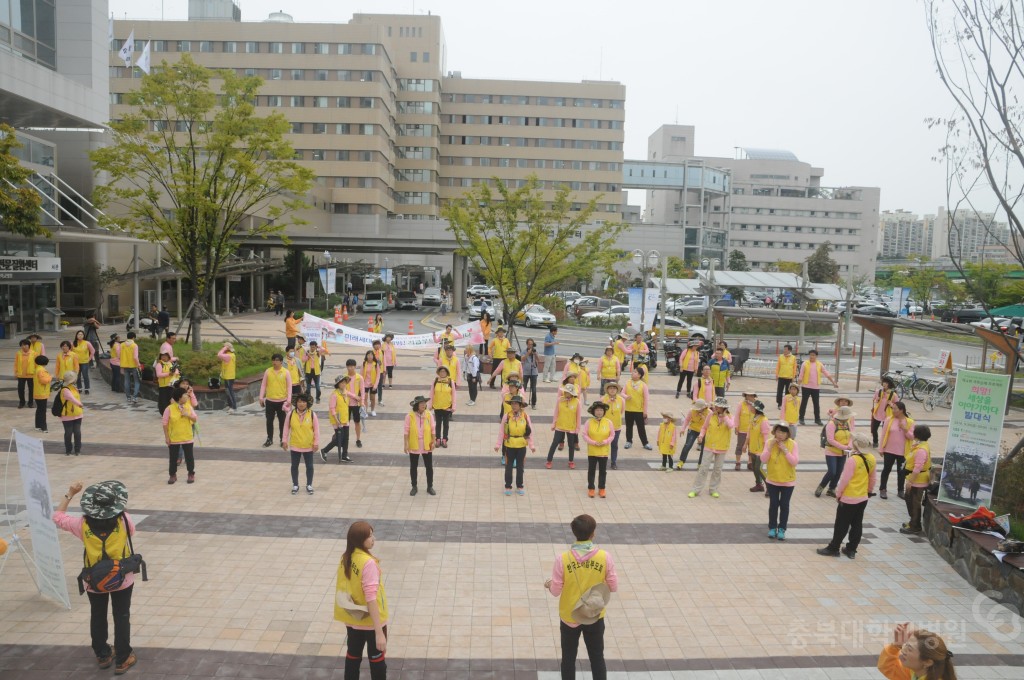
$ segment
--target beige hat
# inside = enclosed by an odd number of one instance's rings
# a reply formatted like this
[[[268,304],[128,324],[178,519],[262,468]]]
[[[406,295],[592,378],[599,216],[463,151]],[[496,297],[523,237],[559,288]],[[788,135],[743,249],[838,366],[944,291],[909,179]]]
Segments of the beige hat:
[[[835,398],[834,402],[836,406],[848,406],[852,407],[853,403],[849,397],[843,396]],[[840,402],[846,402],[844,404]]]
[[[847,421],[856,416],[853,410],[850,406],[842,406],[834,413],[834,419],[838,420]]]
[[[67,385],[73,384],[77,379],[78,375],[75,371],[70,370],[63,372],[62,378],[63,382]]]
[[[573,396],[578,396],[578,391],[576,385],[571,383],[567,383],[562,386],[561,389],[562,392],[569,394]]]
[[[610,588],[603,582],[589,588],[580,598],[571,614],[572,619],[579,624],[587,625],[595,623],[609,603],[611,595]]]
[[[707,403],[704,399],[698,399],[693,402],[691,409],[694,410],[703,410],[709,407]]]
[[[862,432],[855,432],[852,438],[853,442],[858,449],[861,450],[870,448],[872,444],[872,440],[870,436]]]
[[[668,412],[661,412],[661,416],[668,419],[675,420],[676,418],[677,417],[673,414]]]
[[[748,392],[743,390],[742,395],[744,397],[749,396],[758,397],[757,393],[752,391]]]

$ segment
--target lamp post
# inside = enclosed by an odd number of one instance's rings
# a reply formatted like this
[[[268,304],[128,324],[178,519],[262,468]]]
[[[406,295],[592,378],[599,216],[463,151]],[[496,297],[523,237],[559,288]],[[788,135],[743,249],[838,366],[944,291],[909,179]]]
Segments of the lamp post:
[[[644,332],[645,324],[646,300],[647,280],[648,274],[657,267],[660,255],[660,253],[656,250],[645,251],[638,249],[633,252],[633,260],[635,264],[640,270],[642,282],[641,291],[641,305],[640,332]]]
[[[331,254],[327,249],[322,253],[324,260],[324,275],[323,282],[325,293],[325,309],[329,317],[330,309],[330,305],[329,296],[330,294],[328,286],[329,274],[329,270],[332,258],[331,259]]]
[[[707,271],[707,327],[710,335],[714,336],[713,329],[713,311],[715,299],[717,296],[717,289],[715,283],[715,267],[721,264],[717,258],[706,258],[701,260],[701,264]]]

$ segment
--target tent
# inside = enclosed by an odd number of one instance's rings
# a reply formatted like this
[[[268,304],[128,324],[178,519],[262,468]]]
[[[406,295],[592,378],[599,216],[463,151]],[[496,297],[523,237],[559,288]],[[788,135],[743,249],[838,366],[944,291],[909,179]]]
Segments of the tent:
[[[989,310],[991,314],[998,317],[1024,317],[1024,304],[1015,304]]]

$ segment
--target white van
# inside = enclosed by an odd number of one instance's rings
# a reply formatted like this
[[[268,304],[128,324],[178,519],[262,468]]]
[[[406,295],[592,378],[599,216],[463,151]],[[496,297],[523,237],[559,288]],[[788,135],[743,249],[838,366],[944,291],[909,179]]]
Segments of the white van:
[[[388,310],[388,296],[386,291],[367,291],[361,299],[361,310],[364,312],[384,312]]]

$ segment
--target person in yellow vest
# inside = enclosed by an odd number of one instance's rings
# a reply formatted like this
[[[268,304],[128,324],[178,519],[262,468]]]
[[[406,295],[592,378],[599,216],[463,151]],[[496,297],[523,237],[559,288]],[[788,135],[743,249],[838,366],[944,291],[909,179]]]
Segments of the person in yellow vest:
[[[765,488],[760,456],[770,437],[770,425],[764,413],[765,405],[761,400],[755,400],[752,406],[753,414],[748,435],[745,441],[744,449],[748,456],[749,466],[754,475],[755,485],[748,490],[751,492],[764,492]]]
[[[683,422],[682,428],[687,434],[680,452],[679,459],[675,466],[675,470],[683,470],[690,451],[699,438],[707,418],[710,413],[708,403],[703,399],[696,399],[693,403]],[[698,450],[699,454],[698,469],[703,461],[704,446],[702,441]]]
[[[644,343],[643,333],[636,333],[633,341],[629,348],[628,354],[630,355],[633,366],[643,365],[645,369],[649,369],[648,357],[650,352],[649,347],[645,341]],[[647,370],[645,372],[644,381],[648,382]]]
[[[384,334],[382,348],[384,359],[384,363],[387,379],[389,389],[393,388],[393,375],[394,369],[397,365],[397,351],[393,341],[395,336],[391,332]]]
[[[624,334],[620,330],[620,332],[613,334],[610,339],[613,347],[614,356],[618,359],[621,365],[620,367],[621,371],[626,371],[628,363],[627,356],[629,352],[629,348],[626,343]]]
[[[291,388],[290,397],[297,396],[305,391],[305,377],[301,357],[304,356],[304,350],[300,347],[288,350],[284,362],[284,368],[289,373],[291,381]]]
[[[671,472],[673,468],[673,460],[675,447],[678,438],[678,434],[676,418],[673,414],[666,412],[661,412],[663,420],[659,427],[657,438],[658,449],[662,456],[662,472]]]
[[[703,342],[699,340],[692,340],[687,343],[687,348],[680,357],[679,362],[679,369],[680,371],[675,396],[677,400],[681,393],[685,380],[686,390],[687,394],[692,396],[692,383],[700,363],[700,348]]]
[[[721,474],[724,457],[729,447],[733,425],[733,419],[730,415],[728,401],[723,397],[718,397],[713,404],[713,413],[706,419],[697,441],[704,443],[708,451],[712,454],[706,462],[701,462],[693,489],[687,496],[693,499],[702,492],[710,474],[710,494],[712,498],[719,498],[718,490],[721,480]]]
[[[377,364],[378,369],[377,374],[377,382],[375,386],[376,401],[378,405],[384,406],[383,394],[386,372],[385,357],[382,340],[377,339],[372,342],[372,348]]]
[[[91,389],[90,372],[91,364],[95,356],[96,351],[94,346],[86,339],[84,330],[80,330],[76,332],[75,338],[72,344],[72,350],[77,356],[79,365],[78,380],[77,386],[82,394],[89,394]]]
[[[139,353],[139,348],[135,341],[136,334],[133,330],[127,333],[126,340],[120,344],[120,364],[124,391],[128,404],[137,403],[141,387],[141,379]]]
[[[513,469],[516,469],[516,493],[521,496],[525,494],[524,483],[524,468],[527,445],[531,452],[535,452],[532,422],[525,410],[525,399],[518,394],[511,397],[509,401],[510,411],[502,416],[498,437],[494,450],[502,453],[505,466],[504,481],[505,489],[503,494],[509,497],[512,493]]]
[[[110,334],[108,343],[109,353],[109,363],[111,370],[111,392],[116,393],[124,392],[120,361],[120,351],[121,341],[117,332]]]
[[[55,375],[60,376],[69,371],[78,373],[79,369],[79,362],[78,357],[73,351],[71,343],[65,340],[60,343],[61,352],[57,358]]]
[[[348,528],[346,549],[338,567],[334,619],[345,624],[347,631],[347,652],[345,656],[344,676],[345,680],[358,680],[364,647],[369,660],[371,680],[385,680],[387,671],[386,663],[388,608],[381,569],[378,560],[371,552],[375,543],[372,525],[364,521],[356,521]]]
[[[486,355],[488,351],[488,347],[492,330],[492,319],[489,312],[483,310],[480,321],[480,329],[483,342],[480,343],[478,351],[481,356]]]
[[[574,458],[575,452],[579,447],[578,438],[581,422],[581,413],[582,409],[578,397],[578,391],[572,376],[567,376],[561,388],[555,403],[551,428],[554,434],[549,450],[545,467],[549,470],[552,466],[553,460],[556,449],[567,440],[568,446],[568,467],[573,470],[575,466]]]
[[[589,369],[587,367],[587,360],[579,353],[575,353],[565,365],[563,373],[563,381],[566,376],[571,375],[575,375],[575,383],[579,391],[582,404],[586,402],[586,389],[590,383]]]
[[[693,389],[691,393],[691,399],[695,400],[701,399],[710,404],[715,400],[716,396],[715,384],[712,375],[712,368],[708,365],[704,365],[701,372],[701,376],[694,381]]]
[[[430,400],[427,408],[433,412],[436,425],[435,438],[435,447],[447,448],[450,422],[452,416],[455,412],[457,404],[457,390],[446,366],[439,366],[436,370],[436,377],[431,387]]]
[[[154,367],[157,380],[158,392],[158,410],[161,416],[163,415],[171,401],[172,383],[175,382],[179,374],[172,362],[169,352],[161,352]]]
[[[28,339],[24,339],[19,342],[19,351],[15,354],[14,371],[18,387],[19,409],[34,406],[34,399],[32,387],[32,381],[35,370],[34,355],[31,349],[31,343]]]
[[[429,495],[436,495],[433,485],[433,477],[432,454],[434,448],[436,427],[433,415],[428,411],[427,407],[430,400],[422,396],[417,396],[410,402],[411,412],[405,418],[403,439],[404,451],[410,457],[410,476],[412,485],[409,496],[415,496],[418,491],[418,468],[419,460],[422,456],[424,466]]]
[[[826,547],[816,551],[820,555],[839,557],[841,553],[850,559],[854,559],[862,536],[863,519],[869,498],[873,496],[877,480],[875,457],[867,450],[871,443],[870,437],[863,433],[854,433],[851,444],[851,454],[846,460],[842,474],[836,490],[837,509],[832,540]],[[849,533],[849,539],[845,548],[841,548],[842,542]]]
[[[739,405],[735,419],[736,443],[735,452],[735,470],[741,470],[741,459],[748,437],[754,414],[754,403],[757,397],[757,393],[744,391],[742,394],[743,398]],[[754,465],[748,462],[748,469],[753,469]]]
[[[320,433],[318,417],[312,410],[312,398],[308,393],[297,395],[293,401],[293,409],[286,419],[281,445],[282,449],[290,452],[291,462],[292,496],[299,492],[298,474],[300,460],[305,466],[306,490],[309,495],[314,495],[313,480],[314,473],[313,460],[314,453],[319,451]]]
[[[620,393],[620,387],[617,381],[604,386],[604,395],[601,400],[608,405],[607,416],[611,421],[615,431],[611,446],[611,454],[610,461],[611,469],[617,470],[618,445],[621,433],[623,429],[626,400]]]
[[[787,394],[783,399],[783,403],[780,409],[780,422],[787,424],[791,433],[791,438],[795,440],[798,427],[799,415],[800,387],[795,384],[790,384],[787,390]]]
[[[461,363],[459,358],[455,352],[456,348],[454,343],[446,343],[441,354],[434,360],[437,367],[444,366],[447,370],[453,385],[458,385],[458,381],[457,376],[461,375]]]
[[[347,393],[351,380],[348,375],[339,375],[334,380],[334,388],[330,394],[328,403],[330,423],[334,431],[334,436],[327,446],[320,450],[322,461],[327,462],[327,453],[337,445],[338,451],[339,463],[345,462],[350,463],[354,461],[348,456],[350,411]]]
[[[361,435],[362,404],[365,398],[365,391],[363,387],[363,376],[356,370],[357,364],[356,360],[351,358],[346,361],[346,374],[350,380],[347,393],[349,405],[349,416],[354,428],[356,437],[356,448],[362,448]]]
[[[488,352],[491,362],[492,373],[488,384],[490,388],[495,389],[495,378],[494,369],[507,357],[510,346],[510,342],[505,336],[506,330],[500,326],[495,331],[495,337],[490,342],[488,348]]]
[[[602,498],[606,497],[607,466],[610,453],[610,445],[614,438],[615,430],[613,423],[607,416],[607,405],[601,401],[595,401],[588,410],[592,418],[579,430],[588,447],[588,496],[593,498],[595,493],[595,474],[597,483],[598,494]]]
[[[381,368],[377,358],[372,348],[365,353],[362,368],[362,383],[365,397],[363,402],[366,406],[367,414],[372,417],[376,417],[375,407],[376,405],[376,390]]]
[[[69,456],[73,454],[79,455],[82,448],[82,425],[84,410],[81,395],[75,383],[77,376],[71,371],[66,371],[62,377],[63,385],[59,397],[62,401],[62,405],[60,418],[64,431],[65,454]]]
[[[775,371],[775,375],[777,382],[777,407],[781,409],[783,398],[788,392],[790,385],[796,376],[796,357],[792,352],[793,348],[789,343],[783,346],[783,353],[779,355]]]
[[[877,663],[877,667],[882,676],[889,680],[956,680],[957,676],[954,665],[953,652],[949,651],[944,640],[938,634],[925,630],[912,628],[908,622],[895,625],[893,643],[886,645],[881,652]]]
[[[559,598],[559,608],[561,648],[561,678],[574,678],[581,634],[588,652],[592,676],[595,680],[607,678],[607,669],[604,656],[605,610],[612,592],[617,592],[618,578],[612,555],[594,544],[597,522],[591,515],[583,514],[574,518],[570,525],[575,541],[568,550],[557,557],[552,568],[551,576],[543,585],[554,596]]]
[[[646,431],[646,423],[648,415],[649,391],[647,384],[643,379],[646,374],[646,367],[642,365],[634,365],[631,374],[631,380],[625,384],[625,417],[626,439],[624,449],[630,449],[632,445],[633,431],[635,427],[644,450],[652,450],[653,447],[649,444]]]
[[[609,346],[604,349],[604,353],[598,362],[598,375],[600,379],[600,383],[602,395],[604,394],[608,384],[616,383],[619,381],[621,373],[621,363],[615,356],[613,347]]]
[[[232,342],[225,342],[217,355],[220,365],[220,378],[225,390],[225,395],[228,402],[228,408],[232,410],[237,410],[237,399],[233,387],[236,379],[237,363]]]
[[[851,407],[845,405],[838,408],[825,427],[825,438],[827,442],[825,449],[825,458],[827,469],[815,492],[815,497],[820,497],[827,487],[827,495],[835,498],[835,492],[845,461],[846,452],[850,447],[854,429],[852,421],[854,413]]]
[[[53,521],[58,528],[72,534],[83,542],[85,567],[95,566],[103,557],[104,551],[108,556],[120,558],[129,556],[133,553],[129,537],[135,534],[135,526],[130,516],[125,510],[128,499],[127,489],[120,481],[110,480],[87,486],[80,502],[82,516],[67,515],[69,503],[83,488],[81,481],[72,484],[53,513]],[[90,627],[92,649],[100,669],[106,669],[115,664],[115,675],[122,675],[138,662],[131,645],[131,599],[134,583],[134,573],[127,573],[119,589],[109,592],[96,592],[90,584],[86,589],[91,607]],[[114,627],[114,647],[108,643],[108,601],[112,610]]]
[[[188,391],[179,386],[175,386],[171,394],[171,401],[163,414],[162,420],[164,436],[169,452],[169,471],[168,484],[174,484],[176,480],[176,474],[179,461],[179,448],[182,452],[187,472],[187,484],[193,484],[195,479],[194,442],[195,425],[197,421],[197,415],[190,401]]]
[[[768,538],[784,541],[787,528],[791,501],[796,479],[796,467],[799,462],[799,451],[796,441],[790,437],[789,427],[784,423],[779,423],[772,429],[772,438],[766,445],[761,455],[761,462],[766,465],[765,478],[769,494],[769,525]]]
[[[891,470],[895,467],[897,474],[897,489],[899,498],[904,498],[904,485],[906,472],[904,466],[906,455],[911,452],[911,446],[914,439],[914,431],[915,423],[908,412],[905,403],[900,400],[892,404],[892,413],[886,420],[881,430],[881,438],[878,450],[883,456],[883,470],[881,475],[879,495],[881,499],[887,499],[887,483]]]
[[[450,344],[454,345],[456,337],[452,324],[447,324],[443,333],[437,338],[438,342],[438,346],[435,359],[441,356],[443,348],[446,344]]]
[[[906,486],[904,493],[910,520],[901,527],[900,532],[906,534],[919,534],[922,530],[921,520],[923,499],[930,482],[930,473],[932,464],[929,441],[931,437],[930,426],[918,424],[914,426],[914,440],[911,444],[910,451],[905,458]]]
[[[260,406],[265,408],[267,438],[263,445],[266,449],[273,444],[273,428],[275,417],[278,422],[279,441],[284,442],[283,436],[285,415],[292,390],[292,377],[290,372],[283,367],[284,357],[279,353],[274,353],[272,357],[272,366],[264,372],[258,398]]]
[[[801,364],[798,381],[802,391],[802,396],[800,406],[800,425],[804,425],[808,399],[812,402],[816,426],[822,426],[823,424],[820,418],[820,390],[825,378],[835,387],[839,386],[837,382],[818,360],[818,352],[810,349],[807,361]]]
[[[892,405],[898,401],[895,382],[889,376],[883,376],[879,386],[875,391],[873,396],[871,416],[871,427],[872,445],[877,448],[879,444],[879,430],[886,419],[892,415]]]
[[[523,396],[521,379],[516,373],[509,376],[508,380],[501,390],[501,405],[499,408],[498,417],[499,421],[506,415],[511,412],[510,400],[514,396],[518,395]]]
[[[732,362],[732,355],[728,348],[727,342],[723,340],[718,342],[717,348],[722,354],[722,358],[731,364]]]
[[[45,367],[49,364],[49,359],[45,355],[35,356],[34,362],[33,385],[33,395],[36,408],[35,419],[35,428],[43,433],[48,432],[47,425],[47,405],[52,377]]]
[[[37,356],[41,356],[46,355],[45,346],[40,335],[33,333],[27,337],[31,344],[31,351]]]
[[[315,386],[315,402],[319,404],[321,397],[321,383],[322,365],[320,359],[320,350],[316,341],[311,341],[305,357],[303,368],[307,387],[312,396],[314,384]]]
[[[373,323],[373,332],[379,334],[383,334],[383,329],[384,323],[382,315],[378,313],[374,318]]]
[[[497,364],[492,372],[491,379],[491,384],[497,376],[501,375],[501,382],[504,383],[513,374],[522,376],[523,369],[521,360],[517,358],[515,348],[509,347],[505,349],[506,355],[504,360]]]

